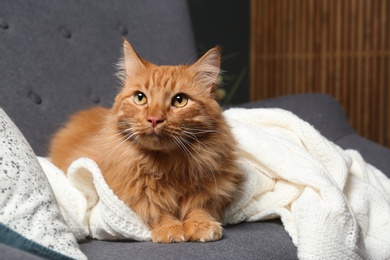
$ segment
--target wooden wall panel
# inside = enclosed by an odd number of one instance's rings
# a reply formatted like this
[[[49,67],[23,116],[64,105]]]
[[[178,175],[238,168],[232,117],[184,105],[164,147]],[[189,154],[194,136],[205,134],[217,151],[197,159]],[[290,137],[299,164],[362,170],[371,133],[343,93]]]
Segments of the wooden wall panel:
[[[331,94],[342,103],[353,127],[362,135],[383,145],[390,146],[390,1],[386,0],[251,0],[251,99],[256,100],[283,95],[297,93],[319,92]]]

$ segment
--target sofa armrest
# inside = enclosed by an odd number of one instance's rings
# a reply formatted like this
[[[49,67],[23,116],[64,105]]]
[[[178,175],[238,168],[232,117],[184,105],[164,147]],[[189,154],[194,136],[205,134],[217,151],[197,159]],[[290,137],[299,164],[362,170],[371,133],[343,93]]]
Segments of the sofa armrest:
[[[311,124],[327,138],[335,143],[344,149],[354,149],[359,151],[365,160],[379,169],[390,178],[390,149],[373,142],[357,134],[349,123],[343,108],[337,100],[330,96],[325,94],[299,94],[297,95],[289,95],[241,105],[240,107],[251,108],[280,108],[288,110],[294,113],[304,120]]]
[[[350,125],[343,109],[339,102],[329,95],[323,94],[298,94],[296,95],[290,95],[243,104],[239,107],[250,108],[281,108],[290,111],[311,124],[327,138],[332,141],[335,141],[347,135],[356,133]]]

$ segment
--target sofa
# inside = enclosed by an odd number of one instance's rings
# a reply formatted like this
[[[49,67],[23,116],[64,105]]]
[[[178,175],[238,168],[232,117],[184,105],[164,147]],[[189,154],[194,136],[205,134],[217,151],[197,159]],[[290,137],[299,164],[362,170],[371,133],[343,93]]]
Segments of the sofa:
[[[37,156],[46,156],[51,135],[59,128],[71,113],[94,105],[110,106],[120,85],[115,76],[115,64],[120,56],[122,37],[126,37],[141,56],[157,64],[180,64],[192,62],[197,56],[187,2],[180,0],[136,0],[66,1],[32,0],[19,1],[9,0],[0,0],[0,106],[19,129]],[[224,226],[224,239],[215,242],[199,243],[156,244],[151,242],[119,241],[101,241],[90,239],[79,244],[81,250],[89,259],[297,259],[297,250],[279,219],[265,221]],[[343,148],[357,149],[366,160],[390,177],[390,150],[366,139],[357,134],[350,125],[341,105],[331,96],[316,93],[285,96],[235,106],[250,108],[281,108],[291,111],[315,127],[323,135]],[[12,246],[11,244],[0,243],[1,259],[38,259],[41,257]]]

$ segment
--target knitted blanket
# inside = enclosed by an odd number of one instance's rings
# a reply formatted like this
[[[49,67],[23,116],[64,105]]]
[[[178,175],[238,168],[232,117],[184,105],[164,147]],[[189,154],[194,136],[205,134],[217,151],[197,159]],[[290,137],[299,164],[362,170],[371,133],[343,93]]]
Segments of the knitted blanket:
[[[239,144],[240,152],[238,164],[246,176],[243,192],[233,203],[225,215],[225,224],[231,224],[247,221],[257,221],[271,219],[280,217],[285,228],[298,250],[298,257],[302,259],[368,259],[390,259],[390,180],[379,170],[365,162],[358,152],[351,150],[344,150],[326,139],[310,125],[288,111],[277,109],[231,109],[224,112],[225,117],[230,125]],[[67,176],[44,158],[38,158],[52,186],[65,219],[77,238],[81,240],[88,236],[98,239],[111,240],[125,239],[150,240],[150,231],[137,215],[116,197],[105,182],[97,165],[89,159],[82,158],[74,162],[68,170]]]

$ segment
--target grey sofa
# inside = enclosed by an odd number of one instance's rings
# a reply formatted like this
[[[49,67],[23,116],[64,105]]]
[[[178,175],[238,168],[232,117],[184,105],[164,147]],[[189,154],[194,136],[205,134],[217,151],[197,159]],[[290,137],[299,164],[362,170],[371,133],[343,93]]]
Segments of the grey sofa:
[[[115,63],[119,56],[123,35],[127,38],[141,56],[158,64],[171,64],[188,63],[197,56],[186,2],[182,0],[102,0],[98,1],[0,0],[0,105],[20,129],[29,142],[36,154],[42,156],[46,155],[49,138],[66,119],[69,114],[81,109],[96,105],[110,106],[119,86],[115,76]],[[79,245],[81,249],[90,259],[291,259],[297,258],[296,249],[279,220],[256,223],[244,223],[226,227],[223,239],[217,242],[203,243],[186,243],[163,245],[150,242],[119,241],[113,242],[89,240]],[[325,136],[344,148],[358,149],[366,160],[390,176],[390,150],[367,140],[356,134],[349,124],[342,108],[336,100],[329,96],[321,94],[306,94],[281,97],[242,105],[244,107],[277,107],[290,110],[313,125]],[[35,259],[35,256],[0,243],[0,258],[13,259]]]

